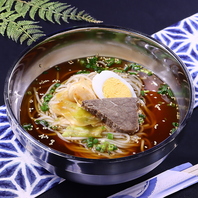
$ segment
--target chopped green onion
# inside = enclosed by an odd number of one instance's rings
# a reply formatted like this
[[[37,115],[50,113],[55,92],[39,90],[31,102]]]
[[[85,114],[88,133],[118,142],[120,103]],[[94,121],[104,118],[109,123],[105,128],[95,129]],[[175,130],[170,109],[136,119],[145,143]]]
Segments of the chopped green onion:
[[[122,60],[117,58],[115,60],[116,65],[117,64],[121,64],[122,62]]]
[[[49,125],[49,123],[45,120],[36,120],[36,122],[35,120],[36,124],[40,124],[46,127],[50,126]]]
[[[113,144],[109,144],[107,150],[109,151],[113,151],[114,149],[114,145]]]
[[[90,73],[90,71],[84,70],[78,70],[80,71],[76,72],[76,74],[86,73]]]
[[[107,149],[108,151],[112,151],[117,150],[117,146],[116,146],[113,144],[109,144]]]
[[[32,95],[32,92],[31,91],[27,91],[26,95],[27,94],[28,95]]]
[[[167,90],[167,95],[168,93],[169,97],[172,97],[170,98],[174,97],[174,95],[171,89],[169,87]]]
[[[140,71],[142,68],[142,66],[136,63],[131,63],[133,64],[130,64],[131,69],[135,70],[136,71]]]
[[[110,66],[112,66],[114,64],[121,64],[122,61],[120,59],[114,58],[102,58],[102,59],[97,56],[92,56],[94,57],[89,57],[86,59],[79,59],[80,64],[84,66],[86,68],[85,70],[81,70],[77,72],[78,74],[81,73],[87,73],[91,71],[97,71],[95,72],[100,73],[105,70],[108,70]]]
[[[107,142],[105,142],[101,145],[101,149],[100,152],[104,153],[106,150],[108,145]]]
[[[179,123],[178,122],[174,122],[171,124],[175,127],[170,130],[171,134],[175,132],[177,129],[179,125]]]
[[[91,137],[86,138],[88,139],[84,139],[80,142],[87,144],[85,145],[89,148],[91,148],[95,145],[99,143],[97,142],[99,142],[97,138]]]
[[[140,93],[142,96],[145,96],[146,93],[149,93],[149,90],[141,90]]]
[[[114,137],[113,133],[107,133],[107,138],[113,140],[114,138]]]
[[[123,70],[119,69],[115,69],[112,71],[119,73],[123,73]]]
[[[109,58],[111,59],[106,59],[107,66],[112,66],[115,62],[115,58]]]
[[[49,109],[49,107],[47,103],[45,102],[44,101],[40,107],[43,112],[50,110]]]
[[[57,83],[53,86],[56,88],[60,86],[61,84],[62,83]]]
[[[97,144],[99,142],[98,139],[94,138],[93,140],[93,144]]]
[[[148,76],[152,76],[153,74],[150,70],[147,74]]]
[[[79,61],[81,65],[85,65],[86,63],[85,59],[80,59]]]
[[[170,133],[173,134],[176,130],[176,128],[174,128],[170,130]]]
[[[166,84],[162,84],[159,88],[157,93],[166,95],[170,97],[170,98],[174,97],[174,95],[172,91],[168,85]]]
[[[90,148],[91,147],[92,149],[93,145],[93,142],[87,142],[87,147]]]
[[[142,114],[137,115],[139,116],[138,120],[139,124],[143,124],[146,117],[146,115]]]
[[[45,103],[46,102],[49,102],[50,100],[53,96],[52,94],[46,94],[44,98]]]
[[[162,84],[158,90],[158,93],[161,94],[166,94],[167,92],[168,85],[166,84]]]
[[[116,151],[114,150],[118,149],[116,145],[112,144],[111,143],[107,141],[99,143],[99,140],[97,138],[91,137],[89,137],[86,139],[81,140],[81,143],[86,144],[87,148],[95,148],[96,151],[103,153],[109,153],[110,155],[111,151]],[[111,138],[109,139],[113,138],[112,133],[108,133],[107,138]]]
[[[55,85],[50,89],[48,94],[45,95],[43,99],[44,101],[40,107],[43,112],[45,112],[49,110],[49,108],[48,104],[51,99],[53,96],[52,94],[56,91],[54,90],[62,84],[58,83],[55,83],[57,84],[53,84]]]
[[[29,123],[25,123],[22,125],[24,129],[29,131],[33,129],[33,125]]]
[[[132,66],[133,65],[127,65],[124,69],[123,71],[126,72],[128,72],[128,70],[131,70]]]
[[[171,102],[167,104],[167,106],[176,107],[176,104],[172,102]]]
[[[179,123],[178,122],[174,122],[171,124],[175,127],[178,127],[179,125]]]
[[[137,72],[127,72],[131,75],[137,75]]]
[[[100,151],[101,149],[101,144],[97,144],[99,145],[96,145],[95,149],[97,150],[95,151]]]

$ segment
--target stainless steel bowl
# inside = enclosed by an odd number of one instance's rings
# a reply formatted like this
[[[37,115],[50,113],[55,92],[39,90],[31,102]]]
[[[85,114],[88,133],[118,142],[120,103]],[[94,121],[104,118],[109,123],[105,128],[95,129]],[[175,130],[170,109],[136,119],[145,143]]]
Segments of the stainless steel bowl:
[[[138,32],[121,28],[113,27],[104,27],[88,27],[76,28],[64,31],[47,38],[33,47],[21,57],[11,70],[7,77],[4,95],[9,120],[13,131],[22,144],[33,156],[36,161],[47,170],[62,177],[73,181],[87,184],[102,185],[116,184],[135,179],[147,173],[157,167],[178,144],[180,139],[185,135],[182,130],[192,113],[194,102],[194,91],[190,76],[185,66],[181,61],[170,49],[148,36]],[[40,74],[45,70],[57,64],[73,59],[89,56],[98,55],[105,56],[111,56],[135,62],[145,66],[156,74],[169,85],[174,92],[179,105],[180,119],[180,125],[177,131],[161,143],[150,149],[144,152],[123,158],[111,159],[87,159],[68,155],[52,149],[41,143],[35,139],[22,128],[19,122],[19,111],[22,99],[25,92],[30,83]]]

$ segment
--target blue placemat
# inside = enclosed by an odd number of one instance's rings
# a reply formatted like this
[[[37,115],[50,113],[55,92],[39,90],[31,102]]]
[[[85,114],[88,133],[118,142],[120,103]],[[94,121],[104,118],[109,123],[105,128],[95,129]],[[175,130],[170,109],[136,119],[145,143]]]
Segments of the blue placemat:
[[[152,35],[153,37],[163,43],[175,52],[181,59],[185,64],[193,79],[193,81],[195,88],[195,107],[197,107],[198,105],[198,52],[198,13],[197,13],[177,23],[158,32]]]
[[[0,109],[0,197],[2,198],[6,197],[6,198],[10,197],[11,198],[15,197],[24,198],[33,198],[37,196],[63,181],[63,179],[52,174],[47,171],[38,164],[29,153],[30,152],[26,151],[16,138],[11,129],[7,119],[5,106],[1,106]]]
[[[12,132],[6,116],[6,111],[5,106],[1,106],[0,109],[0,197],[13,198],[13,197],[26,198],[32,198],[37,196],[43,193],[64,180],[50,173],[44,169],[37,163],[35,162],[33,158],[23,147],[16,138]],[[195,14],[171,26],[152,35],[156,39],[160,41],[172,49],[183,61],[186,65],[189,71],[192,76],[195,87],[195,108],[198,104],[198,75],[197,77],[198,69],[198,14]]]

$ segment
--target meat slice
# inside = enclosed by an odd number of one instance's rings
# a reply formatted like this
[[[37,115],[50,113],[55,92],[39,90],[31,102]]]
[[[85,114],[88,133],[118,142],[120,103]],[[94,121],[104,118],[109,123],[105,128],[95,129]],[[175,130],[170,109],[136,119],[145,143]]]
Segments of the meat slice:
[[[121,98],[108,98],[100,99],[86,100],[82,102],[82,107],[83,107],[89,112],[97,117],[108,126],[115,131],[120,132],[131,134],[133,134],[139,129],[138,116],[138,109],[139,107],[137,98],[129,97],[123,98],[125,97]]]

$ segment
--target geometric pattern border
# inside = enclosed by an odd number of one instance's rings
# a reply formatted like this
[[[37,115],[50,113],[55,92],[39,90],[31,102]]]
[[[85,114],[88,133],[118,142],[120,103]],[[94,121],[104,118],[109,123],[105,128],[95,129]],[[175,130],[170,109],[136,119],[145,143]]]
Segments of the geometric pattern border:
[[[198,13],[186,18],[179,22],[156,33],[152,35],[152,37],[161,42],[167,46],[180,57],[180,58],[186,66],[190,74],[191,74],[195,90],[195,104],[194,108],[198,106]]]
[[[41,194],[65,180],[61,178],[50,173],[39,165],[33,158],[29,152],[24,149],[24,148],[17,139],[11,129],[9,123],[7,119],[6,110],[5,106],[0,106],[0,198],[7,197],[11,198],[15,197],[24,198],[32,198],[36,197]]]

